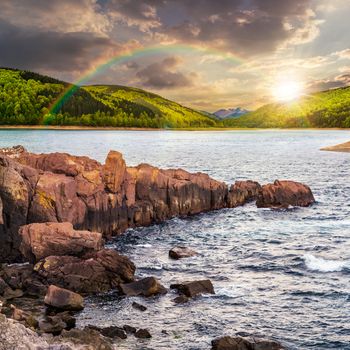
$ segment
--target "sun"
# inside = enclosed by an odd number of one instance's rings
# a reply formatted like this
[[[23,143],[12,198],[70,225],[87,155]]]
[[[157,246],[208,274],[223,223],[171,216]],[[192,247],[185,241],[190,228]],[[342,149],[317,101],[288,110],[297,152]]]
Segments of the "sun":
[[[303,92],[302,84],[300,82],[291,80],[286,80],[288,81],[281,81],[273,88],[272,92],[274,97],[277,101],[284,102],[295,100],[301,96]]]

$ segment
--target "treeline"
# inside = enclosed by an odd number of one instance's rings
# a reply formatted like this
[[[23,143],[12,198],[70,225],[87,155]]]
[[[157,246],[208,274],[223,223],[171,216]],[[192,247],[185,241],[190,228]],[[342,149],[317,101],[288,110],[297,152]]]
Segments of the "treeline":
[[[0,68],[0,124],[5,125],[65,125],[157,128],[211,127],[216,125],[216,121],[202,114],[150,93],[140,90],[122,87],[100,86],[76,87],[56,79],[31,72],[12,69]],[[122,91],[120,96],[114,93],[118,90]],[[72,88],[72,93],[64,94]]]
[[[295,101],[287,103],[271,104],[266,105],[240,118],[229,120],[224,120],[224,125],[230,127],[267,128],[305,128],[309,127],[326,128],[350,128],[350,87],[346,87],[322,92],[307,96]]]

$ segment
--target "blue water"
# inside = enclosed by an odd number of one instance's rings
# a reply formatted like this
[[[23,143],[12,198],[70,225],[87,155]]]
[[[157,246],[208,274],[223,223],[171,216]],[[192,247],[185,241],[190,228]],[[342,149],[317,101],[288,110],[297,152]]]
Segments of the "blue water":
[[[121,299],[113,294],[90,298],[78,321],[79,326],[93,323],[100,326],[129,324],[138,327],[148,328],[153,336],[151,340],[137,340],[132,337],[118,343],[120,349],[210,349],[210,340],[218,336],[240,334],[259,335],[281,341],[288,349],[350,349],[350,153],[319,152],[320,147],[341,143],[350,140],[350,131],[239,131],[217,132],[143,131],[66,131],[0,130],[0,147],[21,144],[34,152],[62,151],[92,157],[103,162],[109,149],[121,150],[129,166],[147,162],[160,167],[180,167],[192,171],[204,171],[217,179],[231,183],[236,180],[251,179],[264,183],[280,179],[291,179],[307,183],[313,190],[317,203],[311,207],[282,210],[257,209],[254,204],[239,208],[222,210],[185,219],[174,219],[162,225],[129,231],[110,245],[131,257],[136,264],[138,277],[154,275],[166,286],[176,281],[211,278],[217,295],[199,297],[184,305],[175,305],[171,300],[176,296],[171,292],[159,298],[145,299],[137,298]],[[201,253],[198,257],[177,261],[169,260],[167,255],[170,248],[179,244],[185,244]],[[147,306],[148,310],[143,313],[130,307],[135,300]]]

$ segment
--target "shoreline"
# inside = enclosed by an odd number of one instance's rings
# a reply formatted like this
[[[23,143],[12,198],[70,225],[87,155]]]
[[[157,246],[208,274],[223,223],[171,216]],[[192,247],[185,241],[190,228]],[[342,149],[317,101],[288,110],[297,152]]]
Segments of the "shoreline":
[[[162,128],[148,128],[126,127],[103,127],[81,126],[56,126],[34,125],[0,125],[0,130],[60,130],[64,131],[66,130],[79,131],[98,130],[102,131],[106,130],[115,131],[266,131],[264,130],[271,131],[294,131],[298,130],[303,131],[319,130],[332,131],[336,131],[341,130],[346,131],[350,131],[350,128],[168,128],[170,129]]]

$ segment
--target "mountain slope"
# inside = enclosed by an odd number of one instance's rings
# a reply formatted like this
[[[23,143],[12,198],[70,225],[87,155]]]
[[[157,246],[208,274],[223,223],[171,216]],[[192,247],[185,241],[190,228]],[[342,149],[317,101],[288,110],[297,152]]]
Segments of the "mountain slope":
[[[280,103],[268,104],[258,109],[239,118],[234,119],[224,120],[224,125],[228,127],[268,128],[316,127],[329,127],[350,128],[350,87],[345,87],[317,93],[303,97],[298,100],[287,103]]]
[[[5,125],[67,125],[129,127],[179,128],[186,127],[208,127],[217,126],[216,120],[202,113],[183,106],[154,94],[138,89],[119,86],[104,86],[100,85],[79,87],[71,97],[58,106],[54,114],[50,108],[55,102],[71,85],[65,82],[56,79],[31,72],[4,68],[0,68],[0,124]]]

